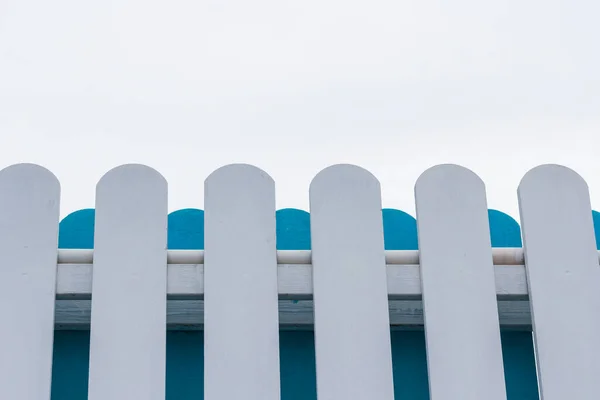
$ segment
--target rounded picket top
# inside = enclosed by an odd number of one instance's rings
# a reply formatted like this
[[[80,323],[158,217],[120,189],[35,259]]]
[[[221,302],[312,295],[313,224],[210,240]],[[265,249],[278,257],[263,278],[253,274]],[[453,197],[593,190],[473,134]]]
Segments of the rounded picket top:
[[[167,275],[165,268],[167,264],[168,186],[164,177],[153,168],[140,164],[125,164],[112,169],[105,174],[96,185],[95,228],[92,286],[93,294],[89,354],[89,399],[115,398],[117,393],[132,393],[131,388],[142,398],[151,398],[153,393],[164,392],[164,380],[152,378],[164,376]],[[110,333],[120,329],[125,332],[139,330],[144,335],[116,337]],[[139,372],[124,380],[120,378],[120,370],[130,370]],[[156,361],[153,365],[146,365],[148,359]],[[130,313],[136,307],[140,312]]]
[[[36,164],[23,163],[15,164],[0,170],[0,217],[4,222],[4,228],[10,230],[16,235],[17,230],[27,237],[29,229],[43,229],[35,227],[39,224],[53,224],[57,226],[46,229],[56,230],[57,235],[60,210],[60,198],[61,188],[57,177],[49,170]],[[48,240],[55,235],[48,236]]]
[[[380,188],[380,182],[371,172],[361,167],[351,164],[337,164],[328,167],[320,171],[312,180],[310,186],[310,192],[317,191],[328,191],[330,187],[338,191],[340,190],[352,192],[359,188],[367,188],[373,185],[379,192]]]
[[[50,397],[51,368],[53,339],[58,231],[60,208],[60,182],[48,169],[35,164],[24,163],[12,165],[0,170],[0,253],[2,257],[0,268],[0,310],[5,326],[18,327],[4,330],[0,342],[0,398],[36,399]]]
[[[11,165],[0,170],[0,183],[2,191],[9,191],[21,195],[26,191],[40,193],[45,190],[60,193],[60,183],[57,177],[48,169],[37,164],[29,163],[20,163]],[[29,185],[24,185],[25,182]]]
[[[251,189],[255,187],[254,185],[266,184],[274,187],[274,180],[267,172],[253,165],[241,163],[236,163],[223,166],[212,172],[205,180],[205,190],[213,189],[215,187],[221,187],[227,190],[232,190],[236,193],[243,188]]]
[[[317,398],[349,398],[358,393],[378,393],[378,398],[387,399],[393,398],[389,311],[388,303],[380,186],[379,181],[368,171],[355,165],[339,164],[324,169],[315,176],[310,185],[310,209],[315,347],[319,368],[317,368]],[[341,358],[361,358],[361,363],[338,363]],[[372,367],[366,370],[360,364]]]
[[[382,210],[383,222],[384,240],[385,250],[418,250],[418,241],[416,219],[409,214],[401,210],[388,208]]]
[[[273,179],[264,171],[257,167],[247,164],[229,164],[216,170],[207,177],[204,183],[204,200],[205,246],[208,251],[217,247],[241,247],[243,242],[245,246],[257,245],[263,236],[272,244],[275,251],[276,234],[275,205],[275,184]],[[210,260],[208,254],[206,260]]]
[[[327,254],[332,251],[342,252],[359,245],[365,248],[373,248],[375,253],[381,251],[382,258],[384,247],[382,223],[382,210],[380,184],[376,177],[367,170],[357,166],[348,164],[338,164],[326,168],[317,174],[311,182],[309,195],[310,209],[310,223],[313,258],[313,263],[325,247]],[[322,265],[329,265],[328,261]]]
[[[481,190],[485,190],[485,185],[482,179],[476,173],[465,167],[454,164],[441,164],[429,168],[420,175],[415,184],[415,194],[429,192],[438,193],[442,191],[448,194],[453,193],[461,193],[466,194],[466,191]]]
[[[316,242],[328,243],[333,235],[340,243],[345,241],[347,246],[353,242],[359,243],[364,240],[372,242],[371,246],[383,249],[382,210],[380,184],[376,177],[364,168],[349,164],[338,164],[326,168],[317,174],[312,180],[309,193],[310,211],[311,235],[313,255],[313,262],[320,250],[315,247]],[[362,237],[366,232],[370,232],[373,236],[369,238]],[[358,231],[363,232],[359,236]],[[333,248],[331,243],[328,247]]]
[[[276,237],[278,250],[311,250],[310,220],[310,214],[303,210],[292,208],[281,209],[276,211]]]
[[[575,171],[565,166],[556,164],[545,164],[533,168],[528,171],[521,180],[518,189],[518,194],[533,193],[537,192],[542,197],[546,195],[553,196],[555,193],[567,191],[574,191],[587,194],[589,197],[589,189],[587,184],[583,178]]]
[[[596,356],[600,351],[600,344],[597,339],[600,335],[600,320],[597,313],[600,306],[598,255],[592,211],[587,183],[579,174],[567,167],[554,164],[546,164],[533,168],[522,178],[518,190],[520,217],[522,226],[528,289],[533,327],[537,354],[552,354],[551,358],[538,358],[538,382],[540,389],[548,398],[562,399],[576,393],[599,393],[600,383],[597,378],[597,373],[600,369],[600,360]],[[577,346],[561,345],[565,342],[577,343]],[[559,309],[568,311],[556,316]]]
[[[280,394],[278,302],[277,281],[275,185],[272,178],[262,170],[249,164],[231,164],[219,168],[207,177],[204,183],[205,249],[204,268],[204,366],[205,398],[236,398],[244,396],[249,399],[276,398]],[[239,331],[240,324],[254,327],[250,330]],[[229,376],[236,376],[235,386],[228,381]],[[254,362],[258,359],[262,359],[258,365]]]
[[[96,191],[106,190],[124,192],[141,189],[143,186],[147,190],[154,186],[159,190],[166,190],[167,186],[167,180],[156,170],[143,164],[130,163],[118,166],[108,171],[101,177],[96,186]]]
[[[579,257],[588,257],[597,263],[597,243],[588,185],[580,175],[570,168],[555,164],[546,164],[535,167],[526,173],[522,179],[518,188],[519,208],[523,233],[523,240],[527,245],[530,259],[533,249],[539,246],[538,252],[545,247],[551,248],[562,245],[562,252],[569,248],[574,252],[579,252]]]
[[[430,394],[432,398],[440,397],[472,399],[486,397],[493,399],[506,399],[505,382],[503,370],[501,338],[498,322],[498,309],[485,187],[483,181],[472,171],[459,165],[443,164],[428,169],[419,177],[415,185],[415,192],[419,247],[420,269],[427,347],[427,358]],[[465,363],[479,367],[466,373],[446,361],[450,359],[460,359]],[[456,313],[456,304],[464,305],[466,312]],[[451,330],[447,325],[449,314],[453,317]],[[481,363],[482,350],[487,355]]]
[[[520,227],[517,221],[509,215],[500,211],[493,209],[489,209],[488,214],[492,247],[522,247],[521,232]]]
[[[112,169],[101,178],[96,186],[94,238],[94,261],[99,260],[98,255],[113,257],[112,252],[121,247],[122,243],[119,238],[128,238],[137,237],[140,242],[144,240],[149,250],[159,242],[163,252],[166,248],[167,240],[168,186],[164,177],[154,169],[140,164],[126,164]],[[159,250],[146,251],[146,255],[159,254]]]

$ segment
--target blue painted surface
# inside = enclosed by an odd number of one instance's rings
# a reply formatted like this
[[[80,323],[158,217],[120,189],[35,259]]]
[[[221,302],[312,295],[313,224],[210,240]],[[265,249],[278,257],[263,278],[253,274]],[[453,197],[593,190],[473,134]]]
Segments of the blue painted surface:
[[[278,250],[310,250],[311,246],[310,221],[310,214],[303,210],[289,208],[276,211],[276,240]]]
[[[528,332],[501,331],[501,336],[507,396],[507,400],[539,400],[535,363],[532,334]]]
[[[203,332],[168,332],[167,337],[167,400],[201,399],[203,395]],[[89,354],[89,332],[73,331],[57,331],[55,335],[52,400],[85,400],[87,396],[87,382]],[[314,339],[313,332],[281,332],[281,366],[282,400],[316,400]],[[422,331],[394,331],[391,336],[395,391],[396,399],[421,400],[429,399],[424,335]],[[502,342],[508,400],[538,400],[538,395],[531,333],[502,331]],[[185,209],[169,214],[168,249],[200,249],[204,248],[203,210]],[[310,249],[310,221],[308,212],[294,209],[286,209],[277,211],[277,247],[282,250],[301,249]],[[383,227],[386,250],[412,250],[418,248],[416,222],[413,217],[399,210],[383,209]],[[59,248],[93,248],[94,209],[78,211],[66,217],[60,224]],[[489,213],[492,247],[521,247],[521,238],[519,224],[508,215],[492,209]],[[600,233],[600,213],[593,211],[595,231]],[[596,234],[596,243],[600,250],[600,236]]]
[[[423,329],[414,331],[392,331],[391,336],[392,354],[394,389],[395,399],[429,400],[429,390],[427,376],[427,366],[425,337]]]
[[[502,331],[501,336],[507,395],[508,400],[538,400],[537,378],[534,358],[532,334],[528,332],[518,332]],[[517,222],[508,215],[496,210],[488,210],[490,226],[490,232],[492,247],[522,247],[520,227]]]
[[[596,246],[599,251],[600,249],[600,213],[596,211],[592,211],[593,222],[594,226],[596,242]]]
[[[204,249],[204,210],[189,208],[175,211],[169,214],[168,219],[168,249],[179,250],[197,250]]]
[[[415,331],[391,331],[394,392],[396,399],[429,400],[429,391],[427,375],[427,367],[425,337],[423,329]],[[382,213],[384,234],[384,246],[386,250],[418,250],[417,230],[416,221],[414,217],[402,211],[393,209],[384,209]]]
[[[52,376],[52,387],[51,400],[87,400],[88,376],[89,352],[89,345],[90,335],[89,331],[55,331],[54,340]]]
[[[65,249],[71,248],[76,249],[92,249],[94,244],[95,209],[83,209],[74,212],[65,217],[60,223],[59,228],[59,235],[58,248]]]
[[[510,216],[500,211],[490,209],[488,212],[490,227],[490,232],[492,247],[522,247],[521,233],[519,224]]]
[[[51,400],[87,400],[89,352],[89,345],[90,335],[89,331],[55,331],[54,339]],[[60,222],[59,229],[59,248],[72,249],[93,249],[95,209],[85,209],[71,213]]]
[[[314,337],[313,331],[299,331],[295,332],[283,331],[280,335],[280,372],[282,400],[309,400],[316,399],[316,379]],[[306,211],[295,209],[284,209],[276,211],[277,250],[310,250],[310,215]]]
[[[417,229],[416,219],[410,215],[400,210],[394,209],[383,209],[382,211],[384,238],[384,246],[386,250],[418,250]]]

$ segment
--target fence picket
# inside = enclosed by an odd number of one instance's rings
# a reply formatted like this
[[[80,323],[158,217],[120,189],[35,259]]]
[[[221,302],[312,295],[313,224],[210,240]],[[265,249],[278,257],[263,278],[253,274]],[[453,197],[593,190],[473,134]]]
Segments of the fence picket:
[[[29,164],[16,164],[0,171],[0,252],[2,259],[0,270],[0,313],[3,319],[4,328],[0,332],[0,399],[39,400],[50,400],[54,315],[54,307],[59,216],[60,184],[53,174],[40,166]]]
[[[204,400],[234,399],[263,400],[276,400],[280,398],[279,341],[275,210],[275,184],[269,175],[257,168],[249,165],[236,164],[223,167],[212,173],[205,181],[205,244],[204,339],[205,347]]]
[[[59,224],[60,183],[51,172],[35,164],[18,164],[0,170],[0,312],[6,323],[0,335],[0,399],[37,400],[82,399],[95,400],[161,400],[189,396],[207,399],[285,400],[310,398],[322,400],[393,400],[395,396],[437,400],[528,400],[539,397],[544,400],[595,399],[600,395],[600,296],[599,229],[600,213],[592,212],[587,184],[576,172],[559,165],[536,166],[523,177],[518,189],[524,249],[520,249],[521,228],[510,216],[488,209],[484,184],[471,170],[455,165],[440,165],[423,172],[415,186],[417,220],[397,210],[381,210],[380,182],[366,170],[353,165],[334,165],[318,173],[310,184],[310,213],[293,209],[275,210],[275,186],[270,176],[252,165],[234,164],[218,169],[205,180],[205,211],[185,208],[167,216],[167,182],[156,170],[135,163],[111,169],[96,185],[96,208],[73,213]]]
[[[365,170],[351,165],[336,165],[321,171],[313,180],[310,187],[310,212],[312,249],[316,360],[317,364],[317,391],[319,400],[346,399],[368,399],[389,400],[394,398],[384,247],[380,185],[375,177]]]
[[[600,274],[588,188],[584,180],[570,169],[556,165],[543,165],[530,170],[521,181],[518,191],[529,292],[541,397],[545,400],[586,399],[597,399],[600,394]]]
[[[103,176],[97,185],[92,297],[89,385],[88,400],[130,400],[136,398],[150,400],[165,400],[166,340],[166,305],[167,183],[159,173],[147,166],[131,164],[117,167]]]
[[[444,399],[455,400],[506,400],[506,396],[500,335],[485,186],[477,176],[466,168],[454,165],[440,165],[429,169],[420,176],[415,187],[416,208],[420,257],[430,394],[432,400]]]

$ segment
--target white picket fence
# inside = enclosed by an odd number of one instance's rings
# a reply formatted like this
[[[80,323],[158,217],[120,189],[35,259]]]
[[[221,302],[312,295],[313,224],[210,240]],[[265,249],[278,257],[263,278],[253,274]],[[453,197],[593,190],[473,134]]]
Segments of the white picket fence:
[[[533,324],[540,396],[545,400],[600,399],[600,271],[587,184],[576,173],[562,166],[544,165],[527,172],[518,189],[524,249],[491,249],[485,185],[473,172],[456,165],[439,165],[422,173],[415,186],[419,251],[384,251],[380,186],[374,175],[351,164],[331,166],[317,175],[310,186],[311,251],[276,251],[275,184],[268,174],[250,165],[228,165],[212,173],[205,182],[205,251],[167,251],[167,182],[157,171],[142,165],[123,165],[108,172],[97,185],[94,250],[57,250],[60,191],[58,179],[39,165],[19,164],[0,170],[0,314],[5,319],[0,334],[0,400],[50,400],[54,330],[57,324],[90,324],[89,400],[165,400],[166,334],[168,325],[186,324],[185,318],[168,320],[167,299],[203,300],[201,328],[204,332],[204,400],[280,400],[279,336],[283,314],[291,325],[314,325],[318,400],[390,400],[394,398],[390,329],[395,313],[390,307],[390,299],[422,300],[430,397],[434,400],[506,400],[500,328],[526,315]],[[55,307],[57,297],[72,305],[91,296],[91,307],[86,318]],[[292,308],[281,314],[280,299],[312,299],[312,309]]]

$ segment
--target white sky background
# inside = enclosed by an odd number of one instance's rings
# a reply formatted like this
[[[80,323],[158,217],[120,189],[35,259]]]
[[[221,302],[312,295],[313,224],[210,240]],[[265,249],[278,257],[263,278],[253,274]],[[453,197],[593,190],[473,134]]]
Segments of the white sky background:
[[[402,209],[414,215],[413,186],[420,173],[432,165],[451,162],[473,169],[487,184],[489,206],[518,217],[516,188],[526,170],[543,163],[559,163],[573,168],[589,182],[594,207],[600,209],[600,30],[598,1],[514,0],[491,1],[375,0],[215,0],[193,1],[122,0],[91,2],[71,0],[0,0],[0,167],[20,162],[37,162],[53,171],[62,183],[62,216],[81,208],[93,207],[95,184],[106,170],[128,162],[146,163],[161,172],[169,182],[171,210],[188,207],[203,207],[203,180],[217,167],[234,162],[252,163],[270,173],[277,185],[277,206],[308,209],[308,186],[315,173],[334,163],[355,163],[373,172],[382,183],[383,206]]]

